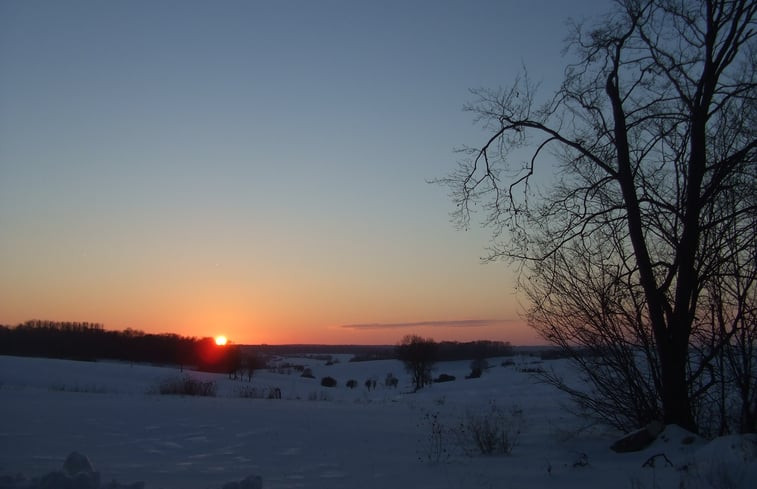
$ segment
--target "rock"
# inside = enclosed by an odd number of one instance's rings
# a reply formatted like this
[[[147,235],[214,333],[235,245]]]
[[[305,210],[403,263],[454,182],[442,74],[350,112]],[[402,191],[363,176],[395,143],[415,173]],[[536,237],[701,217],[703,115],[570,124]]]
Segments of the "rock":
[[[617,453],[622,453],[639,451],[650,445],[664,429],[664,425],[657,421],[653,421],[644,428],[629,434],[612,444],[610,448]]]
[[[658,436],[656,445],[663,446],[686,446],[694,444],[702,440],[697,435],[675,424],[672,424],[665,426],[664,431]]]
[[[71,452],[66,459],[63,465],[63,472],[72,477],[80,473],[92,474],[95,472],[92,464],[86,456],[77,452]]]

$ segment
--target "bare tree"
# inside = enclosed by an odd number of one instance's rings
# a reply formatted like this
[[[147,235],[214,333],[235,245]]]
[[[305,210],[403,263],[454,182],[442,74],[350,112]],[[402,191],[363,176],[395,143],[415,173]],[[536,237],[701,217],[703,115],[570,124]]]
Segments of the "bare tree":
[[[431,373],[437,357],[437,345],[432,338],[423,338],[417,335],[406,335],[397,347],[397,356],[405,365],[406,369],[411,375],[415,391],[422,389],[424,386],[430,384],[432,377]]]
[[[691,349],[704,331],[713,331],[712,315],[703,314],[720,277],[734,276],[727,266],[737,253],[743,270],[754,270],[755,255],[749,246],[754,240],[757,209],[754,198],[757,114],[755,23],[755,0],[617,0],[614,10],[594,26],[576,25],[569,47],[578,59],[566,68],[564,81],[555,95],[544,103],[537,103],[535,86],[524,74],[509,89],[473,91],[478,98],[469,108],[491,135],[482,147],[466,149],[459,170],[442,181],[452,186],[459,222],[467,227],[475,203],[483,203],[485,224],[493,227],[495,239],[491,259],[509,258],[522,264],[528,295],[535,303],[530,319],[547,339],[561,345],[602,346],[602,357],[616,359],[606,367],[620,379],[637,369],[634,382],[621,392],[624,399],[644,398],[640,419],[661,414],[663,421],[697,431],[694,402],[714,384],[705,377],[714,357],[735,338],[744,321],[729,321],[710,346],[692,363]],[[555,184],[537,189],[532,178],[544,157],[551,154],[560,163]],[[519,148],[534,148],[526,162],[511,161]],[[754,293],[741,298],[754,302]],[[559,303],[570,296],[574,304]]]
[[[248,351],[241,356],[240,365],[241,374],[240,377],[243,377],[246,373],[248,382],[252,381],[255,371],[265,368],[267,363],[265,358],[260,353],[253,351]]]
[[[523,280],[522,288],[532,304],[529,314],[529,321],[545,339],[558,346],[577,364],[591,388],[588,392],[563,380],[559,372],[547,371],[540,375],[544,380],[569,393],[580,407],[600,420],[625,431],[662,418],[662,409],[658,400],[659,362],[643,318],[643,293],[630,279],[633,275],[627,270],[629,255],[616,248],[619,243],[611,238],[595,239],[587,237],[564,246],[530,267],[529,280]]]
[[[734,431],[745,432],[757,432],[757,326],[757,230],[740,229],[734,226],[720,226],[716,232],[723,240],[722,246],[710,251],[718,258],[702,295],[699,317],[701,322],[711,325],[709,329],[703,328],[695,332],[693,344],[696,358],[712,359],[696,390],[705,400],[698,415],[701,425],[711,432],[721,434]],[[752,183],[753,190],[747,195],[731,197],[731,201],[756,198],[757,182],[756,178]]]

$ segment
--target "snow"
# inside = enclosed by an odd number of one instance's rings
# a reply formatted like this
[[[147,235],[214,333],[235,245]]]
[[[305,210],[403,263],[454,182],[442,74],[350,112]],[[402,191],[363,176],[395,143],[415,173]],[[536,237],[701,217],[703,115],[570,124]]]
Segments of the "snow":
[[[391,360],[349,363],[349,356],[340,356],[337,364],[306,358],[287,358],[282,361],[311,368],[316,379],[304,379],[297,373],[257,372],[251,384],[221,375],[181,371],[176,368],[112,362],[85,362],[0,356],[0,475],[22,474],[29,479],[60,469],[68,454],[75,451],[88,457],[105,482],[113,480],[126,484],[143,480],[148,488],[220,488],[226,483],[260,475],[264,488],[489,488],[680,487],[747,488],[757,477],[757,437],[731,435],[708,442],[670,425],[650,447],[637,453],[617,454],[608,448],[622,434],[571,413],[565,396],[520,370],[524,366],[552,368],[570,376],[570,368],[562,359],[531,366],[532,357],[518,357],[512,366],[501,366],[501,360],[490,360],[491,366],[480,379],[465,379],[470,362],[440,362],[433,375],[452,374],[458,379],[413,393],[401,363]],[[465,455],[457,429],[470,413],[486,412],[493,403],[519,433],[511,455]],[[194,378],[218,383],[217,397],[185,397],[154,394],[160,381],[189,373]],[[241,398],[238,392],[253,385],[260,393],[278,387],[282,399]],[[398,389],[382,386],[388,372],[401,379]],[[320,379],[328,375],[339,381],[336,388],[321,388]],[[373,377],[378,388],[368,391],[363,383]],[[345,385],[348,379],[357,379],[358,388],[348,389]]]

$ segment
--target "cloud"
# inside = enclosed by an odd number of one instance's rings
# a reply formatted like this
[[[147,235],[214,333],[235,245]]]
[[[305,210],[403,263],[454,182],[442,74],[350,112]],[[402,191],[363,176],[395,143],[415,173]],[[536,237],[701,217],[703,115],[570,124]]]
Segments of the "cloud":
[[[466,320],[421,321],[417,322],[383,323],[373,323],[353,324],[341,325],[342,328],[358,330],[398,329],[424,327],[472,328],[474,328],[499,325],[503,323],[511,322],[513,320],[505,319],[468,319]]]

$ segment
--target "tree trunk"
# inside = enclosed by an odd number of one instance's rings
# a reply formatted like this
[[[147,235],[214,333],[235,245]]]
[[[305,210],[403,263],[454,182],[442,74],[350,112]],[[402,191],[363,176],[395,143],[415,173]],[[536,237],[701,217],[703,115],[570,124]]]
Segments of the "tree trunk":
[[[648,305],[652,331],[656,337],[661,364],[661,393],[664,420],[664,424],[676,424],[693,432],[697,432],[697,427],[692,412],[688,389],[687,375],[688,343],[690,327],[669,324],[664,311],[665,299],[659,291],[645,238],[639,201],[636,194],[637,186],[633,176],[628,139],[628,132],[621,98],[616,80],[618,72],[613,72],[608,78],[606,84],[606,92],[612,102],[614,122],[615,147],[617,151],[618,171],[616,178],[621,188],[627,213],[628,230],[646,299]],[[677,291],[681,301],[685,305],[680,309],[687,312],[691,283],[681,285]],[[696,243],[696,235],[685,231],[686,244]],[[693,252],[683,248],[688,253],[687,258],[693,258]],[[686,272],[690,272],[691,266],[683,267]]]
[[[663,423],[668,424],[676,424],[694,433],[698,432],[690,401],[686,371],[687,363],[687,347],[682,347],[675,341],[667,340],[659,344],[662,390],[661,395],[663,407]]]

